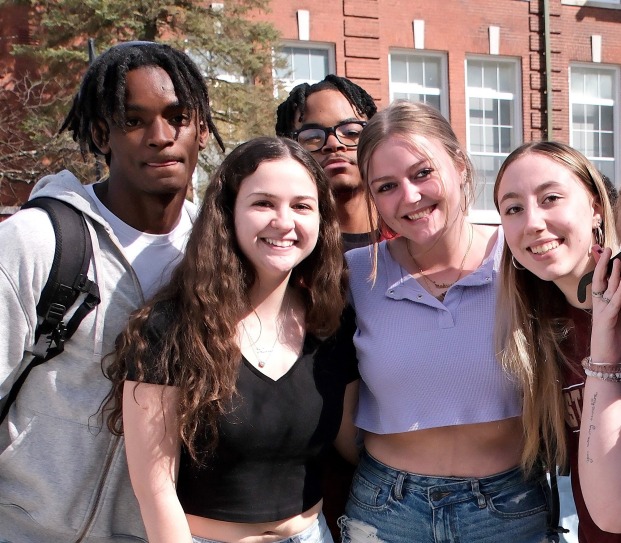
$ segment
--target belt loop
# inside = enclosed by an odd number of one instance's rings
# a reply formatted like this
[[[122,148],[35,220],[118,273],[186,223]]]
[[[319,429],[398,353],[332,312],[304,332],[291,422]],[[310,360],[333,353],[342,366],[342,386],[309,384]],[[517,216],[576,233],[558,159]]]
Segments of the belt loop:
[[[401,500],[403,497],[403,491],[402,493],[403,488],[404,480],[405,482],[406,473],[400,471],[398,473],[393,492],[394,496],[396,500]]]
[[[482,509],[486,508],[486,501],[485,497],[480,491],[479,485],[479,481],[478,479],[474,479],[471,481],[472,485],[472,490],[474,494],[477,498],[478,508]]]

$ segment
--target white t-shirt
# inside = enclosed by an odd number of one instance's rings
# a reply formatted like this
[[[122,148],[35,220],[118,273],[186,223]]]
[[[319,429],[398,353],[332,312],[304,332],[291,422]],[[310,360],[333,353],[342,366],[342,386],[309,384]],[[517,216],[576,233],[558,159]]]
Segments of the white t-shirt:
[[[168,281],[175,266],[182,258],[189,233],[192,227],[192,221],[184,206],[178,222],[170,232],[165,234],[151,234],[142,232],[133,228],[122,221],[108,209],[103,204],[96,195],[92,185],[87,185],[85,188],[94,200],[102,217],[106,220],[112,229],[123,249],[126,257],[133,268],[140,282],[145,298],[149,298],[162,286]]]

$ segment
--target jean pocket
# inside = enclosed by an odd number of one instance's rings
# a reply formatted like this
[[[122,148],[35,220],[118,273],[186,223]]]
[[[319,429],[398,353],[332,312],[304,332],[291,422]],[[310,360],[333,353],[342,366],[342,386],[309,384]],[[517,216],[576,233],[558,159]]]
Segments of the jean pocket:
[[[351,501],[360,507],[370,510],[380,510],[386,507],[390,499],[391,486],[387,484],[381,485],[370,481],[357,471],[353,478],[349,497]]]
[[[534,483],[525,483],[512,486],[486,496],[487,502],[491,513],[501,518],[510,519],[514,519],[526,517],[543,512],[547,512],[548,508],[546,494],[541,482]]]

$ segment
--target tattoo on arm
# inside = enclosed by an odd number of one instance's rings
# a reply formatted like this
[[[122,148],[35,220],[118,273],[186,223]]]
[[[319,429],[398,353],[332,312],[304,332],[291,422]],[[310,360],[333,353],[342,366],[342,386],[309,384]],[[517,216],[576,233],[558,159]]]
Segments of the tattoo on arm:
[[[590,421],[586,443],[586,459],[587,463],[593,463],[594,459],[589,455],[589,449],[591,437],[596,429],[596,427],[593,423],[596,405],[597,397],[598,392],[595,392],[592,397],[590,403],[591,406]]]

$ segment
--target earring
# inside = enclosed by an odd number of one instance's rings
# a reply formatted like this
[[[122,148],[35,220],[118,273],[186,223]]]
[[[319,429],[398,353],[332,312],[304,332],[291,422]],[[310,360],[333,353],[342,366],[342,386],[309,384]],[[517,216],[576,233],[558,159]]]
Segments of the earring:
[[[601,226],[601,221],[599,221],[596,226],[593,230],[595,241],[596,244],[603,247],[604,243],[604,239],[603,232]]]
[[[519,271],[525,270],[525,267],[519,264],[519,263],[512,254],[511,259],[511,263],[516,270],[521,270]]]

